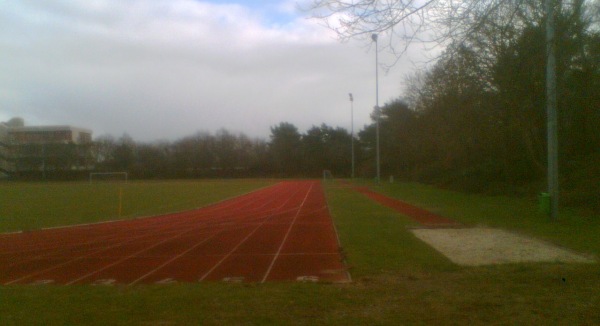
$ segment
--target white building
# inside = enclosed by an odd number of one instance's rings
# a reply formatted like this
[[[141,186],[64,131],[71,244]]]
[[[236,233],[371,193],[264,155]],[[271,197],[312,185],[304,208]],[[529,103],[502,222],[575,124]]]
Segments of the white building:
[[[89,168],[89,162],[87,158],[92,140],[92,130],[69,126],[25,126],[23,119],[19,118],[14,118],[6,122],[0,122],[0,173],[9,174],[23,172],[32,172],[37,171],[41,172],[61,170],[80,170]]]

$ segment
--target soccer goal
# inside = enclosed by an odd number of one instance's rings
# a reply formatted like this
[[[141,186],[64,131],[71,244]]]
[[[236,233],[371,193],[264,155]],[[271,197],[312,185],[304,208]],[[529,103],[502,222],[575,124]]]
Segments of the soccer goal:
[[[333,176],[330,170],[323,170],[323,180],[325,181],[329,181],[333,180]]]
[[[103,182],[120,182],[127,183],[128,181],[128,173],[126,172],[92,172],[89,176],[89,180],[90,184],[94,183]]]

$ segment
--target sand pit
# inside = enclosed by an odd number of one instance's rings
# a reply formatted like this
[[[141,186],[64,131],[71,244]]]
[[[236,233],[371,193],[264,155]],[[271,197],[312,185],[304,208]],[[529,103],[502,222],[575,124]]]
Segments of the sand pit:
[[[417,229],[411,230],[415,235],[449,258],[453,262],[460,265],[475,266],[495,264],[527,262],[552,262],[575,263],[592,263],[596,261],[591,257],[579,254],[563,248],[538,240],[515,234],[504,230],[488,228],[464,228],[454,229]]]

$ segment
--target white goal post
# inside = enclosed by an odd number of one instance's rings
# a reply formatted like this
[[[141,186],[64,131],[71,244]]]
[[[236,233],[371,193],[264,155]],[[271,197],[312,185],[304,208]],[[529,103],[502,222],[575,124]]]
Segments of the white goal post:
[[[91,172],[89,175],[89,183],[91,184],[94,182],[122,182],[127,183],[128,181],[128,173],[126,172]]]
[[[330,170],[323,170],[323,180],[327,181],[329,180],[333,180],[333,176]]]

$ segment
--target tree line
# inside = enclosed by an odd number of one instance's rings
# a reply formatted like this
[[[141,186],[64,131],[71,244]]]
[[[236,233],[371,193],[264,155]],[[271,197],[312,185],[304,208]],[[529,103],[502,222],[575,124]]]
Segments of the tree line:
[[[187,136],[172,142],[164,141],[148,143],[134,141],[130,136],[124,135],[117,139],[111,136],[102,136],[95,140],[90,153],[94,162],[94,170],[98,172],[117,171],[128,172],[132,178],[192,178],[215,177],[321,177],[324,168],[343,178],[350,174],[351,136],[345,129],[324,125],[314,126],[303,134],[291,123],[283,122],[271,128],[270,141],[257,138],[251,138],[241,133],[235,134],[223,129],[215,133],[199,132],[191,136]]]

